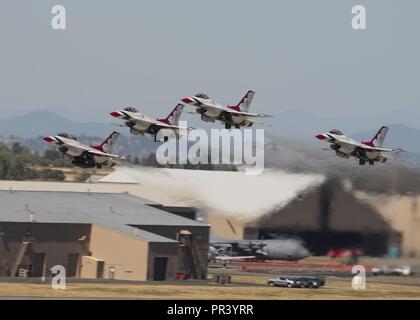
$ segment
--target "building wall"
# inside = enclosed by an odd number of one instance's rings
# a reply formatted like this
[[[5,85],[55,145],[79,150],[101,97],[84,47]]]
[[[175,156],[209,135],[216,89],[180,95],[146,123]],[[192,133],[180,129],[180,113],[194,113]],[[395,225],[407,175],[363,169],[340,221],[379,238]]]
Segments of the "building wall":
[[[92,279],[97,279],[98,277],[98,262],[104,260],[97,259],[93,257],[89,256],[84,256],[81,258],[81,262],[80,275],[81,278]]]
[[[166,275],[165,280],[174,280],[179,270],[179,249],[177,243],[155,243],[151,242],[150,244],[149,242],[148,267],[149,265],[147,277],[150,280],[154,280],[154,273],[156,266],[154,265],[156,260],[154,259],[157,258],[165,257],[168,259],[167,264]]]
[[[69,254],[75,254],[80,257],[89,253],[88,245],[91,228],[89,224],[71,224],[51,223],[21,222],[0,222],[0,276],[7,276],[14,262],[23,238],[28,231],[34,238],[34,242],[29,245],[23,258],[21,264],[33,267],[35,255],[45,253],[44,266],[43,268],[46,275],[50,275],[50,268],[55,265],[62,265],[69,271]],[[76,276],[79,270],[76,270]]]
[[[229,216],[224,215],[223,213],[209,212],[208,215],[208,221],[212,229],[212,233],[216,235],[216,236],[239,240],[244,239],[244,226],[246,225],[247,221],[236,218]]]
[[[104,261],[104,279],[109,278],[109,273],[111,266],[114,270],[114,278],[126,280],[147,280],[149,259],[148,258],[148,242],[132,236],[117,232],[111,229],[96,225],[92,225],[90,248],[91,256]]]
[[[85,224],[80,224],[0,222],[0,276],[9,276],[23,239],[29,232],[35,240],[27,248],[21,263],[21,268],[27,268],[34,272],[40,268],[35,268],[36,255],[45,254],[42,265],[42,272],[47,276],[51,275],[49,270],[55,265],[62,265],[66,268],[67,276],[87,278],[97,278],[98,263],[103,263],[102,278],[110,278],[110,270],[113,269],[113,278],[127,280],[153,280],[155,257],[168,257],[166,279],[174,279],[176,274],[179,270],[178,265],[178,244],[174,242],[149,243],[136,237],[127,235],[101,226]],[[41,276],[42,274],[33,274],[29,273],[28,276]],[[69,260],[74,260],[71,267]]]
[[[391,225],[397,231],[401,233],[402,239],[402,250],[401,254],[408,257],[420,257],[420,196],[408,196],[388,195],[384,196],[378,195],[369,195],[362,193],[358,193],[358,197],[366,201],[376,208]]]
[[[178,236],[181,231],[186,230],[190,232],[193,236],[197,256],[197,260],[199,264],[199,268],[201,271],[199,277],[202,278],[206,278],[207,276],[208,257],[209,239],[209,234],[210,226],[205,225],[201,226],[165,226],[137,225],[135,226],[146,231],[154,233],[174,240],[178,240]],[[180,271],[182,271],[182,261],[178,260],[179,264]]]

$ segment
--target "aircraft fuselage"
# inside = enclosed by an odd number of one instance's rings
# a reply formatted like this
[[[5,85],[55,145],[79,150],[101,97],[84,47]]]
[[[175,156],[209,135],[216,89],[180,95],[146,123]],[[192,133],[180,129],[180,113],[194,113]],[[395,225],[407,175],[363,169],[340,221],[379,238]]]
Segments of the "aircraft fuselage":
[[[212,122],[219,121],[225,124],[227,128],[233,126],[237,128],[242,127],[248,127],[252,126],[253,122],[246,116],[241,114],[236,114],[233,112],[229,112],[229,107],[224,107],[210,99],[204,99],[196,97],[193,97],[189,103],[197,107],[197,112],[201,115],[201,119],[206,122]]]

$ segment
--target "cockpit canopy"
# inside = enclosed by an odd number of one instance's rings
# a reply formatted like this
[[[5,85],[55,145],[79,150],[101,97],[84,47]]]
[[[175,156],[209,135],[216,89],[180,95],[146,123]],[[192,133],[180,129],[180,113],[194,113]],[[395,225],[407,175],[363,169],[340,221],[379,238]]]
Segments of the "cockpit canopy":
[[[332,129],[334,130],[330,130],[329,133],[337,135],[343,135],[343,134],[340,130]]]
[[[206,94],[202,93],[199,93],[195,95],[197,98],[205,99],[209,99],[209,98]]]
[[[76,140],[77,142],[77,137],[73,135],[67,133],[61,132],[63,133],[59,133],[58,136],[61,137],[69,139]]]
[[[129,107],[125,107],[124,110],[130,112],[138,112],[136,108],[128,106]]]

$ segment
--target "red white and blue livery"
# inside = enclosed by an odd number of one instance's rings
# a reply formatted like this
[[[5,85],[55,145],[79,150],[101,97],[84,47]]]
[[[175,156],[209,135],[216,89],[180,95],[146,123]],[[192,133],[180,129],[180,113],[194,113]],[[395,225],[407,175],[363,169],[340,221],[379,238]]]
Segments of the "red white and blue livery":
[[[223,106],[210,98],[205,94],[201,93],[191,97],[186,97],[182,99],[184,103],[195,107],[197,113],[201,115],[201,119],[206,122],[213,122],[218,121],[224,124],[226,129],[246,127],[251,127],[255,122],[255,118],[270,117],[269,115],[253,113],[248,112],[254,96],[256,92],[249,90],[236,106]]]
[[[155,141],[163,140],[167,142],[169,138],[179,139],[189,128],[179,126],[179,122],[184,106],[183,104],[178,104],[166,118],[162,118],[154,119],[143,114],[133,107],[126,107],[121,110],[112,112],[110,113],[113,117],[121,119],[125,121],[123,126],[130,128],[130,133],[134,135],[144,135],[145,133],[153,136]]]
[[[392,157],[385,155],[385,153],[402,151],[401,149],[395,148],[383,148],[383,144],[389,128],[383,125],[371,140],[359,142],[347,137],[339,130],[332,130],[326,133],[318,134],[315,137],[320,140],[325,142],[330,143],[330,149],[335,151],[336,155],[343,158],[348,158],[352,157],[358,160],[360,165],[365,165],[366,162],[373,166],[376,162],[383,163],[387,161],[387,159],[393,159]]]
[[[119,155],[115,155],[111,153],[116,140],[120,134],[118,132],[114,132],[99,145],[94,145],[90,146],[79,142],[75,136],[65,133],[61,133],[54,136],[46,136],[42,139],[48,143],[54,145],[58,151],[62,153],[64,157],[72,161],[73,165],[83,168],[94,168],[111,167],[115,165],[117,160],[125,160],[126,158]]]

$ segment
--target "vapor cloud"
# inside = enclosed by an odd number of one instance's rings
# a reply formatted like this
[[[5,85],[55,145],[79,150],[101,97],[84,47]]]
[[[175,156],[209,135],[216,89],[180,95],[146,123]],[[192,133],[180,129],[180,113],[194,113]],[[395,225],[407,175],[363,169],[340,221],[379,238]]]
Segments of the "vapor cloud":
[[[302,174],[290,173],[280,170],[265,170],[263,174],[254,176],[246,175],[242,172],[201,171],[197,170],[165,169],[146,168],[138,166],[133,168],[125,167],[120,167],[113,173],[102,179],[101,182],[120,182],[139,183],[146,187],[152,188],[182,200],[185,203],[218,211],[238,217],[249,218],[261,216],[273,208],[286,204],[300,194],[311,188],[320,184],[324,181],[324,176],[319,174]]]

